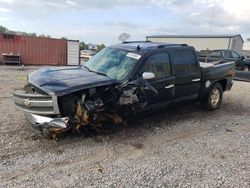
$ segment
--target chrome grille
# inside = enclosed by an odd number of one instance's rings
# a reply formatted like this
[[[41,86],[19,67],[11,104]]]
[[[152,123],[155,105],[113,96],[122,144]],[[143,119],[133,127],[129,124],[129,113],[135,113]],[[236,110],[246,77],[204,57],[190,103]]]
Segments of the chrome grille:
[[[16,91],[13,96],[16,107],[21,110],[26,112],[34,114],[47,115],[54,115],[59,114],[59,111],[57,101],[57,97],[55,96],[45,95],[37,93],[26,93],[22,91]]]

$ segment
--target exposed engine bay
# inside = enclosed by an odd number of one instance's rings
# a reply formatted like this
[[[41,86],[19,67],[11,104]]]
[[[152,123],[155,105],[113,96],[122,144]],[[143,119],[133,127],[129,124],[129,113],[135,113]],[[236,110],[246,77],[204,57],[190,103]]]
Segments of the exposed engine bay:
[[[148,93],[156,95],[157,91],[146,81],[142,79],[139,79],[133,82],[114,86],[103,86],[94,88],[90,88],[85,90],[62,96],[57,98],[60,112],[60,118],[53,118],[53,120],[45,122],[46,123],[37,124],[37,127],[43,136],[48,136],[54,139],[58,139],[63,132],[71,131],[74,133],[83,133],[88,134],[94,131],[96,132],[105,131],[112,131],[115,127],[123,124],[130,117],[146,109],[148,105],[147,97]],[[26,92],[37,92],[33,90],[29,87],[25,87]]]

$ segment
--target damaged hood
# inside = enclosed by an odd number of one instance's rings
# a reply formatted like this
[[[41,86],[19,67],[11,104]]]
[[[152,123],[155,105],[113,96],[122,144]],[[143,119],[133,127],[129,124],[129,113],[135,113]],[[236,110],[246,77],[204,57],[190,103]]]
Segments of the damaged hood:
[[[94,72],[91,72],[86,69],[82,67],[52,67],[48,68],[44,68],[31,73],[28,78],[28,82],[32,85],[36,87],[37,87],[45,92],[50,94],[53,93],[58,96],[60,96],[77,91],[84,89],[113,84],[118,84],[117,80],[101,75],[98,74]]]

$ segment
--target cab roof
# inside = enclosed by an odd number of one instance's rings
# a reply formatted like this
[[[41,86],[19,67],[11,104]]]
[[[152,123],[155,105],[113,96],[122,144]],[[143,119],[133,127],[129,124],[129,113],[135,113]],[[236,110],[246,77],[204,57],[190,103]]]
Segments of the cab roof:
[[[186,44],[177,44],[161,42],[142,41],[141,41],[128,41],[130,42],[125,42],[118,44],[110,46],[110,47],[124,49],[124,50],[135,51],[145,51],[154,49],[163,48],[174,47],[178,47],[189,46]]]

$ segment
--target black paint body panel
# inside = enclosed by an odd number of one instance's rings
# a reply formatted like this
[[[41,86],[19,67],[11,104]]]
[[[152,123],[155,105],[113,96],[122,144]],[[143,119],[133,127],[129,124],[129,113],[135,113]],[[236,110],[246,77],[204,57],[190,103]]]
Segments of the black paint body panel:
[[[31,73],[29,76],[28,81],[29,83],[45,92],[50,94],[52,93],[56,95],[56,96],[60,96],[84,89],[96,87],[100,86],[117,84],[118,82],[115,80],[110,78],[93,72],[89,72],[89,71],[82,67],[51,67],[49,68],[44,68]]]

